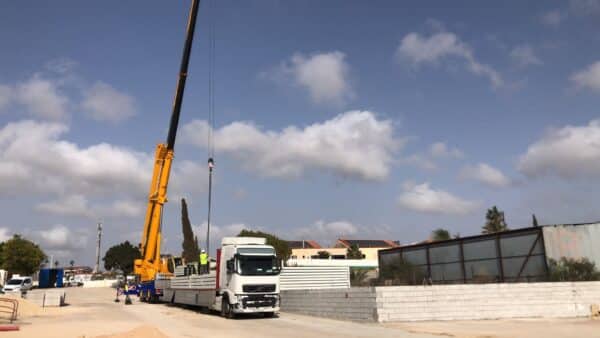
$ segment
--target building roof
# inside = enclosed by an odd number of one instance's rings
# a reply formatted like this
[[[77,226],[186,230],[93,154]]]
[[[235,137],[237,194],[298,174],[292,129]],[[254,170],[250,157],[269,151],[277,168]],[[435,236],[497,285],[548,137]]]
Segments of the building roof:
[[[334,247],[338,247],[348,248],[352,246],[352,245],[356,245],[360,248],[393,248],[399,246],[399,244],[397,241],[387,240],[373,240],[351,239],[343,239],[339,238]]]
[[[289,245],[290,249],[298,249],[309,248],[318,249],[322,248],[316,241],[312,240],[296,240],[294,241],[287,241],[288,245]]]

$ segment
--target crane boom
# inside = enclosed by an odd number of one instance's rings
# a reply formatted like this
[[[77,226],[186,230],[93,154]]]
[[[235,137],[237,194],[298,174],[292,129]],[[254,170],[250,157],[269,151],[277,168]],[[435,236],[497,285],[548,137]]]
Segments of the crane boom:
[[[141,259],[134,260],[134,273],[139,276],[141,282],[153,281],[157,273],[168,273],[168,268],[160,259],[161,228],[163,207],[167,200],[167,190],[172,161],[174,154],[174,148],[183,96],[186,82],[189,62],[200,0],[192,0],[191,8],[189,13],[185,41],[179,75],[174,100],[168,135],[166,143],[159,143],[156,148],[154,165],[143,232],[140,245]]]

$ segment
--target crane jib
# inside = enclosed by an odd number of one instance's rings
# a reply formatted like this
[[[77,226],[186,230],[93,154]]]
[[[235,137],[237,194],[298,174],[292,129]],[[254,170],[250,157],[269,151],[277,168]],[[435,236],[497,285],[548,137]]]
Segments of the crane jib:
[[[193,0],[188,21],[186,36],[180,69],[178,82],[175,95],[167,140],[167,149],[174,149],[175,142],[178,126],[182,102],[186,81],[189,62],[195,28],[199,4],[200,0]]]

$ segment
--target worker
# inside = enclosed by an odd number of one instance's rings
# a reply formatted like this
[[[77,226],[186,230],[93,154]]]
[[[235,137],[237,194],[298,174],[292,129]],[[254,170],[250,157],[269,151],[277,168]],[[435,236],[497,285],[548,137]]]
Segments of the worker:
[[[199,257],[200,259],[200,274],[205,274],[209,272],[208,269],[208,256],[205,250],[203,249],[202,249]]]

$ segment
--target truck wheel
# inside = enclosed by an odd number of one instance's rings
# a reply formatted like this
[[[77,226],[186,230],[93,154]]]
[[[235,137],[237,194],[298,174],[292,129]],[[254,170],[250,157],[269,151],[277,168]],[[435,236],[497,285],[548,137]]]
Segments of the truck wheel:
[[[233,319],[235,316],[234,312],[233,312],[231,304],[229,302],[228,298],[224,297],[222,301],[221,312],[221,316],[225,317],[223,318]]]

